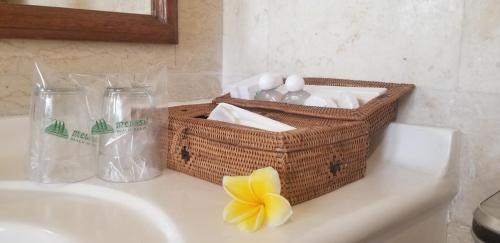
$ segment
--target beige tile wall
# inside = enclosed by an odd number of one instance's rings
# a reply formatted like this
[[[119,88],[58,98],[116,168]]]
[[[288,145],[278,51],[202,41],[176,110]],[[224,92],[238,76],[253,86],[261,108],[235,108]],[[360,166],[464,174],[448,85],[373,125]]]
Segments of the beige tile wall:
[[[456,128],[462,132],[460,186],[459,193],[450,210],[449,242],[471,242],[469,231],[473,210],[481,200],[500,189],[500,77],[500,2],[495,0],[446,0],[424,1],[407,0],[357,1],[327,0],[308,1],[304,0],[225,0],[224,5],[223,82],[227,83],[265,71],[302,74],[308,76],[320,76],[416,83],[418,89],[402,103],[399,121],[406,123]]]
[[[0,116],[19,115],[28,113],[32,70],[34,61],[40,61],[62,72],[76,72],[94,74],[99,74],[109,72],[139,72],[149,65],[161,62],[167,63],[169,70],[169,78],[167,88],[168,97],[170,101],[183,101],[213,97],[220,93],[220,85],[222,65],[222,0],[180,0],[179,5],[179,32],[180,44],[176,46],[172,45],[142,44],[66,41],[9,39],[0,39]]]

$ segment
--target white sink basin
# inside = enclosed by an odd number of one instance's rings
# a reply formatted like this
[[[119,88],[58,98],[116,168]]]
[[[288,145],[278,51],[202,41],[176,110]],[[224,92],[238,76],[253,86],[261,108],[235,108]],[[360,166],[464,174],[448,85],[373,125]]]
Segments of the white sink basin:
[[[19,224],[0,224],[0,242],[27,242],[50,243],[72,243],[76,241],[66,237],[60,235],[43,228],[44,227],[37,227],[29,225]]]
[[[20,242],[92,242],[96,243],[103,242],[132,242],[169,242],[178,241],[175,227],[167,216],[159,209],[147,202],[137,197],[111,189],[98,186],[82,184],[60,185],[40,185],[24,181],[8,181],[0,183],[0,242],[7,242],[11,243]]]
[[[0,133],[5,139],[0,141],[1,152],[0,157],[0,242],[14,243],[19,242],[49,242],[53,243],[64,242],[92,243],[129,242],[180,242],[181,240],[175,226],[172,221],[164,211],[155,205],[132,194],[106,187],[92,184],[106,184],[96,179],[88,180],[84,183],[44,185],[24,180],[25,176],[23,169],[24,160],[27,149],[28,135],[26,131],[29,121],[25,117],[4,119],[0,122],[10,126],[18,126],[19,129],[3,129]]]

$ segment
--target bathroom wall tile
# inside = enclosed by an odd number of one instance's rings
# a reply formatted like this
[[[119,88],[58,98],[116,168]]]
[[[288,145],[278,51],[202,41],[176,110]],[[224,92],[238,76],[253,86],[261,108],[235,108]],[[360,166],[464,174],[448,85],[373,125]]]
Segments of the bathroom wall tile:
[[[133,44],[121,43],[91,42],[57,41],[12,39],[2,39],[0,43],[0,48],[4,51],[0,57],[0,103],[0,115],[8,115],[27,114],[29,106],[29,96],[31,95],[33,64],[36,60],[57,72],[68,73],[73,72],[77,73],[98,74],[114,72],[142,72],[151,64],[162,62],[172,67],[175,65],[175,51],[172,46],[162,45]]]
[[[453,107],[455,107],[459,101],[460,97],[455,91],[448,91],[429,89],[417,87],[409,96],[402,99],[398,108],[398,122],[422,125],[443,127],[458,128],[460,120],[456,115]]]
[[[416,124],[434,126],[440,126],[458,129],[463,133],[467,134],[476,133],[474,134],[489,133],[500,133],[500,127],[497,125],[500,120],[500,115],[497,110],[500,105],[500,96],[492,94],[464,92],[436,90],[417,87],[410,96],[402,100],[399,107],[398,118],[399,122]]]
[[[471,237],[471,232],[469,227],[454,223],[450,223],[449,225],[448,223],[448,235],[447,242],[450,243],[472,243],[474,242],[472,236]]]
[[[216,36],[206,37],[202,35],[180,35],[180,42],[176,47],[176,58],[175,69],[180,72],[214,72],[222,70],[222,40],[220,36]]]
[[[462,225],[462,231],[467,231],[471,223],[473,211],[480,201],[500,188],[500,181],[497,176],[500,172],[500,168],[496,166],[500,157],[500,153],[496,148],[500,138],[500,130],[497,125],[500,119],[494,111],[500,101],[500,97],[482,94],[472,94],[419,88],[407,99],[402,102],[399,108],[398,121],[406,123],[454,128],[459,130],[461,143],[459,161],[455,161],[459,166],[459,191],[450,208],[451,222]],[[450,229],[450,238],[448,242],[469,242],[467,238],[462,235],[455,235],[461,232]]]
[[[480,91],[485,92],[500,93],[500,84],[499,80],[500,74],[500,25],[498,24],[500,21],[500,2],[495,0],[485,0],[481,1],[465,0],[467,10],[465,14],[464,27],[464,32],[460,78],[460,88],[467,91]]]
[[[3,116],[21,115],[27,113],[29,109],[29,105],[31,86],[31,82],[30,78],[17,74],[0,74],[0,117]]]
[[[0,56],[0,75],[5,75],[11,73],[20,73],[20,66],[25,62],[29,62],[32,66],[33,64],[33,59],[32,57],[20,56],[12,56],[6,57]]]
[[[500,141],[500,133],[498,108],[500,104],[500,98],[497,94],[493,94],[474,92],[465,92],[461,91],[457,100],[456,105],[452,107],[452,113],[458,120],[458,126],[462,133],[461,166],[459,193],[454,200],[451,209],[451,217],[452,221],[466,226],[470,226],[472,221],[472,213],[481,201],[487,197],[500,189],[500,181],[498,177],[500,174],[500,167],[497,165],[500,160],[500,153],[498,149],[498,145]]]
[[[209,99],[214,97],[220,94],[221,90],[220,84],[221,79],[221,75],[218,73],[178,73],[170,72],[168,76],[168,83],[166,87],[169,102],[179,101],[186,101],[202,99]]]
[[[496,132],[491,132],[486,129],[481,133],[462,134],[462,138],[460,185],[459,192],[453,203],[451,211],[451,217],[452,221],[464,225],[470,226],[472,222],[472,215],[474,210],[480,202],[500,189],[500,180],[497,179],[500,174],[500,166],[498,166],[500,155],[500,150],[498,150],[498,144],[500,144],[500,133]]]
[[[465,0],[465,13],[459,87],[461,97],[456,107],[456,114],[460,119],[460,128],[464,134],[461,163],[462,169],[460,180],[460,191],[453,203],[451,211],[452,222],[457,222],[463,225],[470,226],[472,219],[472,212],[482,200],[500,189],[500,181],[498,175],[500,175],[498,144],[500,140],[500,117],[498,113],[500,86],[497,79],[500,75],[500,32],[498,11],[500,11],[500,3],[491,0],[479,1]]]
[[[269,68],[281,72],[295,72],[310,76],[332,76],[359,79],[411,82],[423,87],[451,90],[455,87],[458,73],[458,60],[460,43],[462,8],[462,0],[448,0],[417,2],[411,0],[399,1],[394,0],[380,1],[338,1],[324,0],[318,1],[280,0],[271,2],[270,11],[269,44]]]
[[[45,62],[57,65],[59,70],[68,70],[95,74],[109,72],[140,72],[150,65],[161,62],[166,64],[172,68],[175,64],[175,51],[174,46],[153,44],[133,44],[123,43],[73,42],[63,48],[51,48],[39,50],[38,58]]]
[[[0,72],[8,73],[31,74],[34,62],[39,61],[61,72],[83,72],[92,74],[96,74],[108,72],[134,72],[142,70],[148,66],[155,63],[161,62],[173,67],[175,63],[175,51],[173,47],[165,45],[134,44],[97,42],[79,42],[24,40],[17,39],[15,40],[1,40],[0,46],[9,49],[16,48],[20,53],[24,53],[25,48],[31,50],[30,54],[20,55],[13,53],[6,55],[4,52],[0,58]],[[16,41],[20,42],[13,45],[9,43],[15,43]]]
[[[87,42],[65,41],[52,41],[46,40],[38,41],[17,39],[26,45],[32,45],[38,47],[35,52],[39,57],[47,59],[48,58],[60,59],[71,58],[79,58],[94,55],[96,52],[107,55],[119,52],[123,52],[122,48],[126,48],[127,44],[122,43],[118,43],[118,45],[114,45],[110,43],[102,42]]]
[[[176,58],[175,69],[179,72],[214,72],[222,70],[222,0],[188,0],[184,1],[179,1],[179,43],[176,47]]]
[[[268,0],[244,1],[246,0],[224,0],[224,10],[223,63],[224,83],[229,83],[234,81],[233,76],[250,76],[253,74],[260,73],[267,70],[268,38],[269,13],[268,8]]]
[[[244,0],[225,0],[223,4],[224,11],[223,32],[224,35],[231,35],[240,34],[248,32],[256,33],[257,29],[266,31],[267,26],[269,25],[268,21],[269,9],[269,0],[256,0],[251,2]]]
[[[43,44],[47,44],[47,42],[40,40],[34,42],[40,42],[40,46],[36,46],[27,44],[25,43],[33,42],[32,40],[16,39],[0,39],[0,54],[1,52],[0,58],[15,57],[34,57],[37,52],[39,48],[42,48]]]
[[[417,90],[416,94],[400,107],[400,120],[409,123],[419,123],[427,125],[452,127],[461,131],[460,171],[459,175],[460,181],[459,191],[452,204],[450,213],[452,222],[467,226],[471,224],[473,211],[483,199],[500,189],[500,181],[498,177],[500,173],[500,167],[497,166],[500,159],[500,153],[497,148],[500,141],[500,129],[498,125],[500,118],[497,111],[500,104],[500,99],[498,95],[470,92],[458,92],[448,95],[440,91],[421,91]],[[434,115],[425,115],[429,113]]]
[[[254,36],[247,39],[234,38],[228,37],[223,38],[224,45],[223,58],[223,63],[224,83],[229,83],[234,81],[229,77],[235,75],[248,77],[249,76],[267,71],[267,56],[261,54],[266,52],[265,48],[258,47],[261,41],[261,37]],[[248,48],[244,45],[249,45],[252,46]],[[228,51],[229,48],[234,51]]]
[[[253,75],[241,74],[234,74],[228,75],[230,74],[224,74],[222,78],[222,91],[223,93],[227,93],[230,92],[229,89],[230,86],[228,84],[236,82],[241,81],[252,76]]]
[[[206,37],[221,36],[222,34],[222,26],[223,22],[222,19],[223,11],[222,0],[185,0],[181,1],[178,1],[179,17],[179,28],[184,35],[196,34],[197,35],[202,35]]]
[[[500,153],[497,148],[500,141],[500,130],[497,125],[500,118],[496,113],[495,109],[500,101],[500,97],[493,95],[478,93],[470,93],[458,92],[455,101],[453,105],[443,104],[449,106],[451,111],[448,118],[442,117],[444,123],[449,122],[458,128],[461,134],[461,143],[459,165],[460,170],[459,175],[459,190],[457,195],[454,199],[450,208],[450,217],[452,223],[460,224],[463,227],[471,227],[473,212],[480,202],[493,193],[500,189],[500,180],[497,178],[500,173],[500,169],[497,165],[500,158]]]
[[[498,126],[500,119],[500,114],[498,111],[498,107],[500,107],[500,96],[496,94],[492,94],[471,92],[460,92],[456,104],[451,107],[453,116],[458,118],[459,129],[463,132],[468,134],[473,133],[480,134],[485,133],[493,134],[500,133],[500,126]]]

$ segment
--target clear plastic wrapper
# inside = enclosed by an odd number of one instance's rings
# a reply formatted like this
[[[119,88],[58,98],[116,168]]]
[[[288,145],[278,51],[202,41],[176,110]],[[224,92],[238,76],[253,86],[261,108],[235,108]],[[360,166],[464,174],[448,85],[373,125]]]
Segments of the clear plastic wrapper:
[[[167,78],[166,67],[160,64],[148,69],[146,73],[124,74],[111,74],[103,78],[81,75],[72,75],[73,79],[80,83],[86,83],[86,90],[89,95],[92,124],[91,133],[98,137],[98,162],[97,175],[104,180],[115,182],[131,182],[147,180],[160,175],[162,170],[157,141],[159,121],[155,117],[155,109],[162,99],[161,95]]]
[[[39,64],[35,64],[33,79],[34,83],[30,113],[31,123],[30,132],[31,136],[28,162],[27,167],[31,180],[46,183],[75,182],[91,177],[95,174],[96,163],[96,145],[95,137],[90,134],[90,113],[85,90],[78,83],[70,81],[67,76],[55,73]]]

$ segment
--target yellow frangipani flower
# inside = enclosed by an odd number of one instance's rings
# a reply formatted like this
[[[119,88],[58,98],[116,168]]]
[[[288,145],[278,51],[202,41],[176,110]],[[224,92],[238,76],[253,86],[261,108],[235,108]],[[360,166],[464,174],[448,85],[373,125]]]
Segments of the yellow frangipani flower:
[[[273,226],[278,226],[286,222],[292,214],[291,206],[287,199],[280,195],[281,188],[279,176],[276,170],[271,167],[268,167],[256,170],[249,176],[224,176],[223,183],[224,190],[234,199],[224,208],[223,215],[223,219],[229,223],[237,223],[239,228],[244,231],[251,232],[256,231],[264,225]]]

